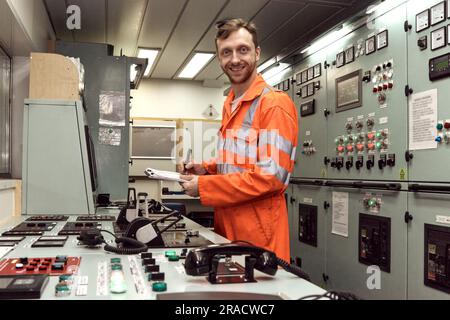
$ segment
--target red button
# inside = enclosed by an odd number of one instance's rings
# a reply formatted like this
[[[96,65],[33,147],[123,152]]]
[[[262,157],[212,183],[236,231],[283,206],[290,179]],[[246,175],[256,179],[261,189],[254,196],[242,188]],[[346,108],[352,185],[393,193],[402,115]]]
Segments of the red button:
[[[373,140],[375,136],[375,134],[373,133],[369,133],[368,132],[367,137],[369,140]]]
[[[378,89],[378,87],[374,86],[373,89],[373,93],[377,93]]]
[[[340,151],[340,153],[344,151],[344,147],[342,146],[338,146],[337,149],[339,153]]]
[[[445,122],[444,124],[444,128],[446,129],[450,129],[450,123],[449,122]]]
[[[357,144],[356,146],[358,151],[363,151],[364,149],[364,144]]]
[[[387,84],[383,84],[383,90],[387,90],[388,86]]]
[[[393,83],[391,82],[388,83],[388,88],[391,89],[392,89],[393,85]]]
[[[352,145],[348,145],[347,147],[347,151],[349,152],[353,152],[353,146]]]
[[[367,146],[369,150],[374,150],[375,146],[375,144],[373,143],[368,143]]]
[[[378,92],[382,91],[383,89],[383,88],[380,84],[378,87]]]

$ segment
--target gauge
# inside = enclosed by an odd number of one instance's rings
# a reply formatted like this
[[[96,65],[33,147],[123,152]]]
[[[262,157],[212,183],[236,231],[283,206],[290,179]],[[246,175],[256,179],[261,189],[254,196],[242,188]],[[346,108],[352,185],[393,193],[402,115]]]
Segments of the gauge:
[[[307,79],[308,81],[314,78],[314,71],[313,67],[312,67],[308,69],[307,72]]]
[[[301,89],[301,97],[304,98],[308,97],[308,90],[307,86],[303,86]]]
[[[430,19],[430,14],[429,9],[417,14],[416,17],[416,32],[419,32],[429,27]]]
[[[354,47],[352,46],[350,47],[345,50],[345,62],[348,63],[349,63],[354,61]]]
[[[301,72],[301,81],[302,79],[301,83],[306,83],[308,80],[307,74],[307,70],[305,70]]]
[[[342,52],[339,52],[336,56],[336,67],[338,68],[344,65],[345,63],[345,54],[342,50]]]
[[[314,95],[314,83],[309,83],[311,84],[308,84],[307,88],[307,92],[308,96],[310,96]]]
[[[321,75],[321,64],[319,63],[320,64],[316,64],[314,67],[314,78],[322,76]]]
[[[388,30],[385,30],[377,34],[377,50],[379,50],[388,46]]]
[[[432,26],[437,24],[445,20],[446,17],[445,8],[446,10],[445,5],[446,5],[445,1],[443,1],[439,3],[432,7],[431,6],[430,13],[431,17],[430,21]]]
[[[442,27],[442,28],[432,31],[430,36],[431,40],[431,50],[435,50],[445,46],[447,41],[446,36],[446,27]]]
[[[372,36],[367,39],[366,39],[365,43],[365,47],[366,55],[368,55],[372,53],[376,50],[375,47],[375,36]]]

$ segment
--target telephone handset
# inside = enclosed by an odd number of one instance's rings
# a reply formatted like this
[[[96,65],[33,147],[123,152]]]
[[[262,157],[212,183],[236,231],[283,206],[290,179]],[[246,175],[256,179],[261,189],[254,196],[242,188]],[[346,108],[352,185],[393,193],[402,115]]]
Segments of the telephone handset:
[[[246,255],[245,278],[248,279],[244,282],[253,281],[253,268],[270,275],[275,275],[279,265],[285,270],[309,281],[309,277],[305,272],[295,265],[289,263],[277,257],[275,253],[260,247],[254,246],[249,243],[244,243],[240,242],[238,243],[216,244],[190,250],[186,257],[184,266],[187,275],[195,276],[209,274],[208,279],[211,283],[216,283],[217,269],[218,260],[220,256]]]
[[[276,255],[272,252],[259,247],[238,243],[229,243],[227,244],[217,244],[190,250],[187,255],[185,261],[185,266],[186,274],[195,276],[198,275],[203,275],[209,273],[212,269],[213,258],[222,255],[248,255],[256,259],[254,266],[257,270],[270,275],[275,275],[278,264]]]

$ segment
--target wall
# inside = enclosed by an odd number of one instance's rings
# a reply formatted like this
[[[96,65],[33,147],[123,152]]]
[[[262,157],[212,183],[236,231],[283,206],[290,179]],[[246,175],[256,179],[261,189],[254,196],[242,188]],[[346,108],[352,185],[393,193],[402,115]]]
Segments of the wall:
[[[203,112],[211,103],[218,112],[220,120],[224,99],[223,92],[224,88],[210,88],[202,86],[202,82],[175,80],[150,80],[146,79],[141,82],[139,89],[132,92],[133,99],[132,102],[131,117],[172,118],[172,119],[189,118],[204,119]]]
[[[132,118],[152,118],[175,119],[205,119],[202,114],[211,103],[220,116],[215,120],[221,120],[222,106],[225,99],[223,95],[224,88],[214,88],[204,87],[201,82],[192,81],[170,80],[154,80],[144,79],[141,83],[139,89],[132,92],[132,108],[130,113]],[[150,198],[160,200],[161,187],[158,181],[145,180],[138,180],[129,186],[136,188],[137,192],[147,192]],[[148,166],[163,170],[175,170],[175,164],[170,160],[154,160],[146,162],[145,166]],[[199,207],[198,200],[195,206],[195,200],[189,206],[188,211],[193,210],[212,210],[209,208]],[[170,190],[181,190],[181,187],[176,183],[170,185]],[[130,166],[130,175],[136,171]],[[135,163],[135,166],[139,168],[143,166]]]

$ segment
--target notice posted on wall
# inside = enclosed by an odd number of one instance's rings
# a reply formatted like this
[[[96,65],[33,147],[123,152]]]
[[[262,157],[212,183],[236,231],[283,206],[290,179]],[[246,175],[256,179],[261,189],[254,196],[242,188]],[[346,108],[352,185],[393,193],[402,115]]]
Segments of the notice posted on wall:
[[[348,237],[348,193],[344,192],[333,192],[332,197],[332,233],[346,237]]]
[[[99,130],[99,143],[104,145],[119,146],[120,146],[121,140],[121,129],[105,127],[100,127]]]
[[[437,132],[436,126],[437,124],[437,89],[428,90],[428,91],[412,94],[409,104],[409,150],[416,150],[437,148],[437,143],[435,139]]]
[[[125,103],[126,101],[125,96],[125,92],[107,91],[101,91],[101,94],[99,96],[99,124],[106,126],[116,126],[125,127],[125,112],[126,108]]]

